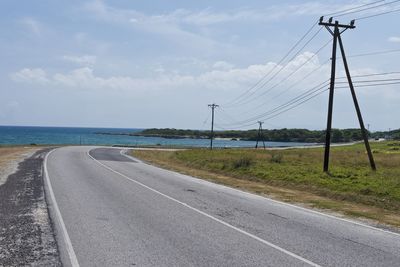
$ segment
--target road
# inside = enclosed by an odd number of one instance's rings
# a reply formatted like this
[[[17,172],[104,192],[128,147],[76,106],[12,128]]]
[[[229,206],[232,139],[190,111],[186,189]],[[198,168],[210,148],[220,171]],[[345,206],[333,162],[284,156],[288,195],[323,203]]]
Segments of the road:
[[[61,258],[65,266],[250,266],[400,266],[400,235],[387,231],[360,224],[240,191],[148,165],[123,155],[121,149],[88,147],[62,147],[51,152],[45,161],[46,189],[51,215],[57,230],[57,239],[61,253]]]

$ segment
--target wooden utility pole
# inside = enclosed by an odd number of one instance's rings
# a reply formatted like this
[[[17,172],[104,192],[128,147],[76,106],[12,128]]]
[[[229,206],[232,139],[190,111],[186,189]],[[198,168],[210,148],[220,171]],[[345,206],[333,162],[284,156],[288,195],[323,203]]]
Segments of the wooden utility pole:
[[[328,112],[326,134],[325,143],[324,164],[323,168],[324,172],[328,172],[329,168],[329,162],[330,152],[332,121],[333,105],[334,89],[335,83],[336,61],[336,57],[337,43],[339,42],[340,49],[345,69],[348,82],[356,111],[362,134],[372,170],[376,170],[376,166],[373,157],[368,140],[368,135],[366,130],[364,124],[359,105],[357,99],[345,54],[343,43],[341,38],[341,34],[348,29],[355,29],[354,20],[351,21],[349,25],[339,24],[338,20],[332,23],[332,18],[329,19],[328,22],[323,22],[323,17],[321,17],[318,25],[324,26],[331,33],[333,37],[332,59],[331,66],[331,73],[329,93]],[[330,28],[333,27],[333,30]]]
[[[365,128],[361,112],[356,95],[354,87],[350,73],[347,61],[345,54],[343,43],[340,35],[339,34],[338,38],[342,56],[343,61],[347,78],[351,93],[356,111],[361,130],[368,156],[372,170],[376,170],[376,167],[372,153],[369,143],[368,138],[368,133]]]
[[[210,144],[210,148],[212,151],[213,147],[213,143],[214,129],[214,112],[215,108],[219,107],[220,106],[214,103],[213,104],[209,104],[208,107],[211,107],[212,111],[212,118],[211,127]]]
[[[255,146],[256,150],[258,148],[258,144],[261,139],[262,141],[264,150],[266,148],[264,140],[262,125],[265,122],[259,121],[258,120],[259,127],[258,131],[256,144]]]

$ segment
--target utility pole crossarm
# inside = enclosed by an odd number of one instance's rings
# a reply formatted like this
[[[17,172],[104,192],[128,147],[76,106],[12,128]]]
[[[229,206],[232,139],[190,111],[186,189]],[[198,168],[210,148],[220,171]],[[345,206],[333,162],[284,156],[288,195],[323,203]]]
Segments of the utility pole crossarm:
[[[355,20],[352,20],[349,25],[343,24],[339,24],[338,20],[333,23],[333,19],[332,17],[326,22],[323,21],[324,17],[322,16],[319,21],[319,25],[322,26],[330,27],[334,27],[336,26],[340,28],[351,29],[352,29],[356,28],[355,24],[354,26]]]

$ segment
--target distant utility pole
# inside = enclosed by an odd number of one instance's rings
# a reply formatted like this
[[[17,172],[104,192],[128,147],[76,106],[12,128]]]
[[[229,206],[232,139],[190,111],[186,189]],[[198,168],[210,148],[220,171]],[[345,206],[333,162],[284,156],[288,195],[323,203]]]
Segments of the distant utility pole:
[[[332,34],[333,38],[333,45],[331,63],[331,73],[329,93],[328,112],[326,135],[325,148],[324,160],[324,164],[323,168],[324,172],[328,172],[329,166],[330,147],[331,141],[332,111],[333,113],[333,102],[335,81],[336,63],[336,57],[337,43],[339,42],[340,49],[345,70],[348,82],[356,111],[362,134],[372,170],[376,170],[376,166],[373,157],[368,140],[368,135],[364,125],[360,109],[354,88],[347,61],[345,54],[343,43],[341,38],[341,34],[348,29],[355,29],[354,20],[351,21],[349,25],[345,25],[341,24],[337,21],[332,23],[333,18],[330,18],[327,22],[323,22],[324,17],[320,17],[319,25],[324,26]],[[333,30],[330,28],[333,27]]]
[[[212,118],[211,127],[210,144],[210,148],[212,151],[213,147],[213,143],[214,129],[214,112],[215,108],[219,107],[220,106],[214,103],[213,104],[209,104],[208,107],[211,107],[212,111]]]
[[[262,125],[265,122],[259,121],[258,120],[259,128],[257,136],[257,139],[255,147],[256,149],[258,148],[258,144],[259,140],[262,140],[264,150],[266,148],[264,140]]]

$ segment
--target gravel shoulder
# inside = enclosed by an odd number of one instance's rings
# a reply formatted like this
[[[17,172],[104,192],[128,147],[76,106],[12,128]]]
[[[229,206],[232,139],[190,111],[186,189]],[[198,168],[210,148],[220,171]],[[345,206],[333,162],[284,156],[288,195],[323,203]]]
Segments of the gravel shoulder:
[[[0,182],[0,262],[0,266],[61,266],[57,245],[54,235],[53,228],[48,212],[47,206],[44,194],[42,171],[42,166],[44,157],[49,149],[27,148],[0,148]]]

